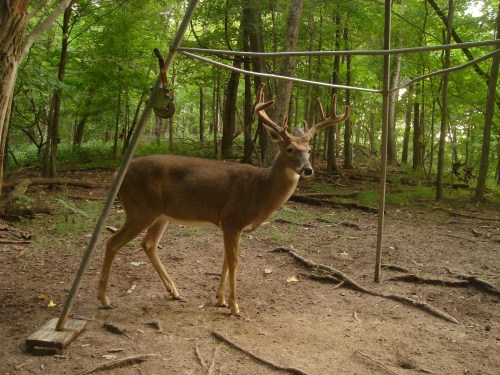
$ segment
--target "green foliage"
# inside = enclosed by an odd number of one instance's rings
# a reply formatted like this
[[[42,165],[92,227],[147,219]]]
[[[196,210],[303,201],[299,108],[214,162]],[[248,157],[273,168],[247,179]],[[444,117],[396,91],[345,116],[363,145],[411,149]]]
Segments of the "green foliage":
[[[9,147],[19,166],[41,166],[52,92],[62,90],[62,105],[58,168],[69,168],[76,165],[115,167],[119,160],[111,160],[115,130],[120,135],[118,149],[122,148],[123,136],[129,131],[142,93],[148,93],[156,78],[159,69],[152,51],[156,46],[165,54],[185,12],[186,2],[167,0],[90,1],[76,0],[71,21],[70,41],[64,83],[57,79],[61,40],[60,26],[56,24],[34,45],[20,69],[16,83]],[[164,137],[154,138],[154,120],[148,123],[143,140],[136,154],[173,153],[214,158],[213,134],[208,134],[208,125],[214,122],[217,86],[220,112],[229,72],[178,55],[168,78],[175,92],[176,114],[173,119],[174,141],[172,149],[167,148]],[[334,50],[336,27],[331,15],[341,15],[341,28],[349,30],[349,48],[356,50],[380,50],[383,45],[383,2],[368,0],[341,0],[333,2],[313,0],[305,2],[297,50]],[[454,161],[466,161],[477,169],[482,143],[486,90],[485,80],[470,68],[450,74],[449,119],[450,132],[445,155],[446,171]],[[242,3],[214,0],[199,3],[191,29],[185,36],[183,46],[242,50]],[[438,45],[443,43],[443,23],[426,1],[393,2],[392,48]],[[441,76],[425,80],[424,93],[416,97],[416,91],[402,93],[396,109],[395,130],[399,158],[404,135],[406,107],[419,100],[424,126],[425,163],[431,180],[436,167],[441,81]],[[456,0],[453,27],[464,42],[493,39],[498,2],[491,0],[480,1]],[[351,119],[354,125],[353,138],[360,145],[378,150],[380,146],[381,95],[353,91],[351,97]],[[289,1],[260,1],[264,49],[268,51],[282,51]],[[381,56],[352,56],[352,84],[358,87],[381,88],[382,60]],[[442,69],[442,52],[404,54],[401,64],[400,84],[428,72]],[[333,69],[333,57],[296,58],[296,77],[331,82]],[[331,93],[329,88],[313,88],[309,98],[306,85],[295,84],[293,91],[293,104],[290,117],[291,127],[301,123],[305,112],[306,99],[320,97],[326,104]],[[199,87],[205,90],[206,142],[197,142],[199,117]],[[497,163],[498,126],[492,135],[489,181],[492,186]],[[241,76],[237,101],[238,115],[237,131],[242,132],[243,83]],[[86,118],[82,146],[73,146],[76,125]],[[460,49],[451,53],[452,65],[462,64],[468,60]],[[269,58],[266,67],[271,72],[280,71],[280,58]],[[492,48],[471,48],[474,58],[487,53]],[[345,82],[347,72],[344,58],[339,73],[341,82]],[[491,60],[478,64],[483,71],[488,72]],[[235,156],[241,156],[239,140],[233,151]],[[228,57],[213,57],[226,64],[232,63]],[[345,90],[339,90],[339,103],[345,99]],[[480,6],[480,13],[471,13],[472,5]],[[438,2],[446,14],[447,2]],[[10,157],[10,168],[17,167]],[[279,84],[270,80],[271,88]],[[39,20],[33,19],[29,29]],[[342,40],[340,49],[347,49]],[[373,202],[368,195],[362,199]],[[410,141],[409,152],[411,158],[412,146]]]

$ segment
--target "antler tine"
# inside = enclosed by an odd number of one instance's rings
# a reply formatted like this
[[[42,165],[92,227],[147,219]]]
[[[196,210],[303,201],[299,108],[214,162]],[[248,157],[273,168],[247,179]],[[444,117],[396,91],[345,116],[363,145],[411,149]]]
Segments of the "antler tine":
[[[319,98],[317,100],[320,116],[321,121],[316,124],[310,129],[307,132],[307,136],[311,137],[317,132],[326,127],[334,125],[347,120],[350,114],[350,110],[349,106],[345,106],[345,112],[342,116],[338,116],[336,112],[336,95],[333,95],[332,98],[331,108],[332,114],[328,118],[325,116],[322,104]]]
[[[254,110],[258,117],[262,120],[264,124],[277,133],[283,138],[289,138],[287,130],[287,125],[286,122],[283,128],[274,122],[267,114],[265,110],[270,107],[274,104],[274,99],[264,103],[264,86],[263,82],[259,87],[257,93],[257,101]]]

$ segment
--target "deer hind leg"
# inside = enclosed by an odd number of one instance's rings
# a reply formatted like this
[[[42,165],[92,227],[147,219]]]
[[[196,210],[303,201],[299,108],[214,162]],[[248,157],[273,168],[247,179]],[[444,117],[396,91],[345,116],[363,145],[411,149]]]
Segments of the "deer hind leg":
[[[106,247],[106,251],[100,277],[98,289],[97,297],[104,309],[105,308],[113,308],[107,295],[107,285],[112,264],[118,252],[128,243],[140,234],[143,230],[147,228],[150,223],[143,220],[133,220],[128,217],[121,229],[108,239]]]
[[[160,240],[168,224],[168,219],[164,218],[159,218],[150,226],[141,244],[141,245],[157,272],[170,295],[175,299],[180,300],[184,299],[179,294],[172,279],[170,277],[160,259],[158,255],[157,248]]]
[[[239,252],[239,247],[241,232],[242,231],[223,229],[224,245],[224,260],[219,287],[219,303],[221,300],[220,294],[224,300],[224,290],[220,291],[221,285],[225,286],[225,277],[228,276],[229,282],[229,306],[231,314],[239,316],[239,307],[237,303],[236,282],[236,273],[238,264]]]

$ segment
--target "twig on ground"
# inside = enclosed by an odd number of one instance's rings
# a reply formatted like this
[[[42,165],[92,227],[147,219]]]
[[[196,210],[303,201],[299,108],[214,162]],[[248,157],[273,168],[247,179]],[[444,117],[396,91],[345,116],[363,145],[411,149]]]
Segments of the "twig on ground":
[[[214,336],[218,339],[224,342],[246,354],[254,359],[271,367],[278,370],[287,371],[293,374],[307,375],[307,373],[299,369],[292,367],[288,367],[279,365],[269,360],[262,358],[238,345],[222,335],[214,331],[212,334]]]
[[[398,375],[400,374],[390,369],[389,367],[379,360],[373,358],[362,352],[358,350],[355,353],[360,355],[381,366],[386,370],[392,374]]]
[[[222,344],[219,344],[214,350],[210,364],[207,369],[207,375],[211,375],[214,373],[215,363],[218,353]]]
[[[105,371],[120,368],[137,364],[143,362],[149,358],[157,356],[156,354],[144,354],[142,355],[130,356],[110,362],[104,363],[93,368],[82,371],[77,375],[86,375],[95,373],[101,371]]]
[[[440,209],[449,214],[453,216],[469,218],[478,220],[493,221],[500,221],[500,219],[484,217],[480,217],[472,215],[464,214],[459,213],[444,209],[440,208]]]
[[[340,271],[328,266],[311,261],[301,256],[291,249],[282,248],[278,248],[271,251],[276,252],[286,252],[293,256],[293,257],[309,267],[315,269],[319,269],[327,271],[337,279],[343,280],[345,285],[350,287],[355,290],[368,294],[393,300],[404,303],[408,305],[417,307],[433,315],[453,323],[458,324],[458,322],[455,318],[448,314],[427,303],[413,300],[403,296],[392,294],[388,294],[365,288]]]
[[[477,241],[475,240],[463,237],[450,234],[445,234],[445,235],[450,237],[459,239],[469,241],[469,242],[477,244]]]
[[[198,362],[203,369],[207,369],[205,368],[207,367],[205,362],[201,356],[198,346],[195,343],[194,350],[195,356]]]

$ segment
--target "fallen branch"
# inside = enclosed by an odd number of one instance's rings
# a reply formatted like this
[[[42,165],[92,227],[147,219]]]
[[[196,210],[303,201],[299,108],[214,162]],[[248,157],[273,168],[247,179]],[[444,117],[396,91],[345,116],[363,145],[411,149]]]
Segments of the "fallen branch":
[[[303,195],[293,194],[289,200],[292,201],[309,204],[317,206],[324,206],[336,208],[341,208],[339,207],[357,209],[367,212],[372,213],[377,213],[378,209],[376,208],[360,205],[354,202],[333,202],[328,200],[320,199]]]
[[[156,354],[146,354],[142,355],[131,356],[120,359],[102,364],[90,369],[85,370],[77,374],[80,375],[85,375],[92,374],[97,372],[110,370],[120,368],[137,364],[143,362],[149,358],[157,356]]]
[[[9,182],[3,183],[3,188],[17,188],[18,184],[22,188],[25,184],[27,188],[29,186],[42,185],[63,185],[80,187],[93,189],[100,188],[107,188],[111,185],[108,183],[90,182],[88,181],[71,179],[67,178],[28,178],[26,179],[16,180]]]
[[[214,336],[218,339],[224,342],[246,354],[254,359],[271,367],[283,371],[287,371],[293,374],[306,375],[308,374],[303,371],[293,367],[287,367],[279,365],[271,361],[258,356],[255,354],[241,347],[222,335],[214,331],[212,334]]]
[[[472,215],[464,214],[459,213],[444,209],[445,208],[437,208],[447,213],[452,216],[469,218],[478,220],[491,221],[500,221],[500,219],[493,218],[487,217],[480,217]]]
[[[413,300],[403,296],[392,294],[388,294],[365,288],[340,271],[328,266],[311,261],[301,256],[291,249],[282,248],[278,248],[271,251],[276,252],[285,252],[290,254],[297,260],[311,268],[323,270],[329,272],[336,280],[336,284],[339,280],[343,280],[345,285],[357,291],[372,295],[389,299],[419,308],[433,315],[453,323],[458,324],[458,322],[455,318],[448,314],[427,303]]]
[[[32,242],[29,240],[14,240],[0,239],[0,244],[29,244]]]

